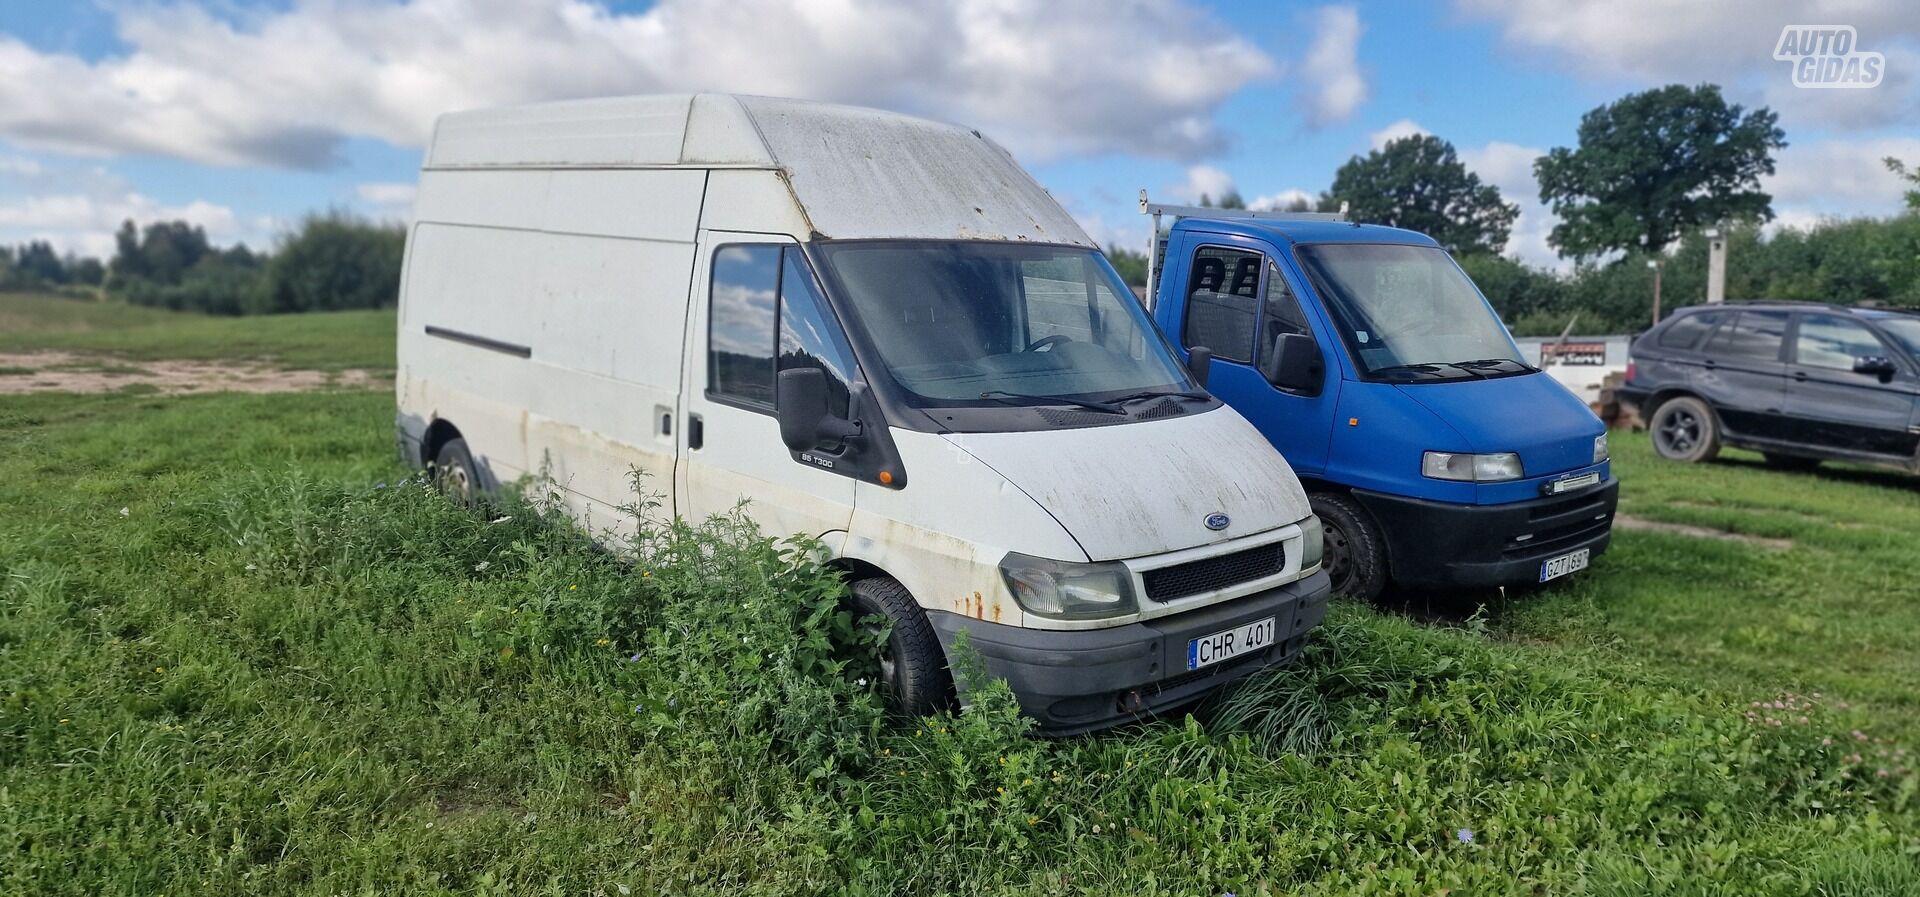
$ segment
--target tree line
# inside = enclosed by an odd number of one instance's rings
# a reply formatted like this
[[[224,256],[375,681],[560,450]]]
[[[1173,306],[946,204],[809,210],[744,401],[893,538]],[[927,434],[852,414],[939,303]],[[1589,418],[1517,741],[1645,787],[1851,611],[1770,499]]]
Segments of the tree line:
[[[35,241],[14,249],[0,247],[0,289],[31,289],[92,295],[96,290],[137,305],[229,315],[391,307],[396,304],[405,236],[404,228],[335,210],[306,217],[279,240],[271,253],[252,250],[243,243],[222,249],[211,244],[203,227],[183,221],[158,221],[142,226],[127,220],[116,233],[114,254],[108,261],[56,253],[48,243]]]
[[[1559,219],[1547,243],[1575,265],[1565,274],[1502,256],[1520,209],[1465,166],[1452,143],[1426,133],[1400,138],[1342,165],[1318,197],[1296,199],[1280,211],[1346,211],[1351,220],[1422,231],[1453,253],[1517,334],[1558,333],[1571,322],[1583,332],[1629,332],[1649,325],[1654,263],[1659,265],[1667,308],[1705,300],[1707,227],[1722,227],[1729,238],[1727,297],[1920,306],[1920,173],[1891,158],[1886,166],[1909,183],[1906,214],[1888,219],[1855,218],[1769,232],[1762,226],[1773,219],[1772,197],[1760,188],[1760,178],[1774,173],[1774,153],[1787,145],[1774,112],[1727,103],[1716,85],[1692,86],[1673,85],[1629,95],[1583,115],[1574,147],[1555,147],[1533,163],[1540,199]],[[1115,246],[1108,251],[1129,283],[1145,283],[1145,255]],[[1223,208],[1245,207],[1237,192],[1222,198]]]

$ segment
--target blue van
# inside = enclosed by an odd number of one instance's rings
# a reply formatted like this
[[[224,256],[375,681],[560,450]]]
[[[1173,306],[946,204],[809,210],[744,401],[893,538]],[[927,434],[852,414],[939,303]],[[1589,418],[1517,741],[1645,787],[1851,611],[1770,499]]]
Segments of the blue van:
[[[1415,588],[1482,587],[1546,582],[1586,568],[1608,545],[1619,490],[1610,468],[1605,426],[1580,399],[1528,363],[1486,300],[1446,251],[1426,235],[1393,228],[1349,223],[1337,215],[1254,212],[1148,205],[1158,234],[1161,214],[1179,215],[1164,241],[1164,262],[1150,268],[1148,294],[1156,321],[1211,392],[1246,416],[1292,464],[1325,527],[1325,562],[1336,592],[1371,599],[1389,583]]]

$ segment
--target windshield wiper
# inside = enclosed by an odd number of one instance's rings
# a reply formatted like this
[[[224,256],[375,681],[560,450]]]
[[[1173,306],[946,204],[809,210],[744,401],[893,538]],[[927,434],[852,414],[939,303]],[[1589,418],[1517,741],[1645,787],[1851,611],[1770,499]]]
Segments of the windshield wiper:
[[[1492,358],[1486,359],[1452,362],[1448,363],[1456,367],[1467,369],[1489,368],[1504,365],[1514,365],[1525,371],[1535,371],[1539,370],[1523,361],[1509,358]]]
[[[1105,400],[1108,404],[1116,406],[1139,400],[1162,397],[1181,398],[1197,400],[1211,400],[1213,395],[1202,390],[1146,390]]]
[[[1001,390],[988,390],[980,393],[979,398],[1004,402],[1008,404],[1016,404],[1008,400],[1028,400],[1032,402],[1044,404],[1051,403],[1072,405],[1105,413],[1122,415],[1126,412],[1115,404],[1078,399],[1066,396],[1024,394]]]
[[[1369,373],[1376,375],[1401,372],[1405,372],[1430,375],[1440,379],[1448,379],[1445,368],[1455,368],[1469,376],[1478,378],[1480,375],[1470,369],[1447,363],[1415,363],[1413,364],[1402,364],[1372,369]]]

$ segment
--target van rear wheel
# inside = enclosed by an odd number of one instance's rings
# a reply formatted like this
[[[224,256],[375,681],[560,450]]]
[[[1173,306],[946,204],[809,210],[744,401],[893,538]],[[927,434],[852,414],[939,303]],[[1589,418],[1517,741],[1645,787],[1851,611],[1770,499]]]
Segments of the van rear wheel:
[[[904,586],[892,578],[876,577],[855,582],[850,589],[850,601],[857,622],[874,617],[885,618],[889,633],[881,647],[879,674],[889,709],[902,715],[916,717],[951,708],[954,703],[954,685],[939,640],[925,614]]]
[[[444,494],[463,507],[474,507],[478,500],[479,489],[476,466],[463,438],[456,437],[447,441],[439,450],[430,471],[433,484]]]
[[[1324,536],[1322,564],[1328,573],[1333,593],[1370,602],[1381,594],[1389,580],[1385,540],[1369,513],[1350,495],[1339,493],[1314,493],[1309,496],[1312,510],[1322,521]]]

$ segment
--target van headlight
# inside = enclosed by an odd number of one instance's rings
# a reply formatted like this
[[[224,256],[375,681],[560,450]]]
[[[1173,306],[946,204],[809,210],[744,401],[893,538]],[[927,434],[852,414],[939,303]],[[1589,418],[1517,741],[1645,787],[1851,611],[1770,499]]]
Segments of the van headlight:
[[[1592,464],[1598,464],[1609,460],[1608,435],[1604,433],[1594,438],[1593,445]]]
[[[1494,482],[1521,479],[1524,474],[1519,456],[1515,453],[1486,453],[1478,454],[1432,451],[1426,451],[1422,459],[1422,474],[1431,478],[1471,482]]]
[[[1051,560],[1009,552],[1000,564],[1002,575],[1013,597],[1026,612],[1053,619],[1076,620],[1108,618],[1134,613],[1137,609],[1130,570],[1118,562],[1082,563]]]
[[[1324,527],[1317,515],[1310,515],[1299,523],[1302,535],[1302,543],[1300,563],[1300,570],[1308,570],[1321,563],[1324,550]]]

